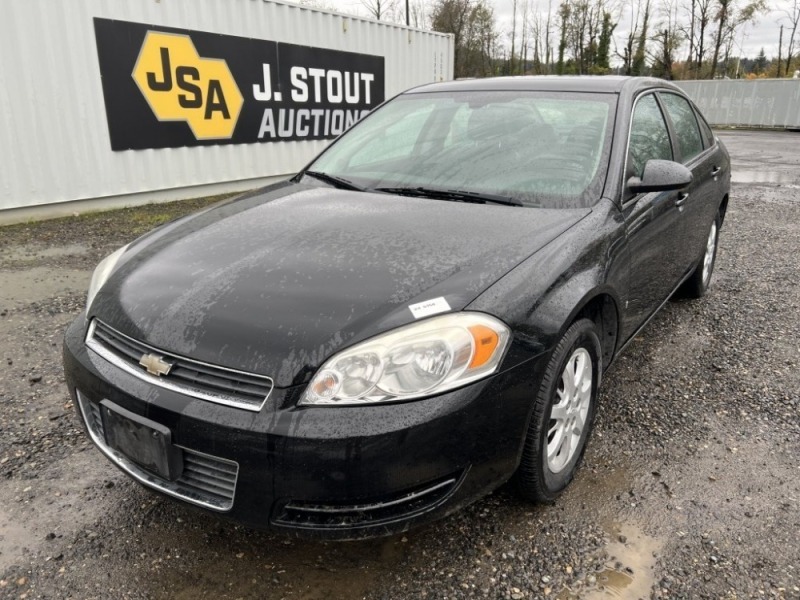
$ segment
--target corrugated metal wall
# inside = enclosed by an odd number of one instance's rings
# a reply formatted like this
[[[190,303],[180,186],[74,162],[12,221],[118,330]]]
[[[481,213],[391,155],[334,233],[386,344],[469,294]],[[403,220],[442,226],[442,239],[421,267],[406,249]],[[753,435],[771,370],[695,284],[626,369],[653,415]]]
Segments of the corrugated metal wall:
[[[698,81],[678,81],[674,82],[684,90],[698,106],[711,124],[717,126],[771,127],[780,128],[800,128],[800,80],[720,80]]]
[[[92,18],[99,17],[385,56],[386,98],[407,88],[427,82],[452,79],[453,49],[452,37],[270,1],[252,0],[83,0],[79,2],[43,0],[3,0],[0,24],[0,158],[3,174],[0,178],[0,210],[180,188],[293,173],[326,145],[327,141],[282,142],[111,152]]]

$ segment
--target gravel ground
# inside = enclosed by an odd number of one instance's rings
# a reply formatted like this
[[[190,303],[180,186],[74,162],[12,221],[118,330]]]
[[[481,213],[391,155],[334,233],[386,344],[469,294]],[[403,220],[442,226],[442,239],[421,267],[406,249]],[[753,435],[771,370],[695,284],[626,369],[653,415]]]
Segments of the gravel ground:
[[[241,528],[141,489],[104,460],[86,439],[66,393],[60,363],[60,342],[65,325],[80,311],[92,268],[105,254],[161,222],[205,204],[208,200],[145,207],[0,229],[0,598],[378,598],[559,598],[800,598],[800,467],[797,459],[800,448],[800,261],[800,133],[723,132],[735,163],[735,182],[711,293],[700,301],[671,301],[619,361],[605,379],[595,432],[581,470],[572,487],[554,506],[529,506],[506,487],[448,519],[400,536],[363,542],[311,543]]]

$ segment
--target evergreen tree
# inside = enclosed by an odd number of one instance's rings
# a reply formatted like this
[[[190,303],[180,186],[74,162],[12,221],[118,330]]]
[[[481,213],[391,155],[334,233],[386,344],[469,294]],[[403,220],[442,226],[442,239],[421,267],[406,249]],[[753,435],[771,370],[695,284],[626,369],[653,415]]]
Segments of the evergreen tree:
[[[609,58],[612,34],[617,24],[612,22],[612,15],[608,12],[604,12],[600,35],[598,45],[596,62],[597,66],[603,69],[610,69],[610,65]]]
[[[753,67],[753,72],[756,74],[760,74],[764,73],[767,67],[768,62],[765,53],[763,46],[760,51],[755,60]]]

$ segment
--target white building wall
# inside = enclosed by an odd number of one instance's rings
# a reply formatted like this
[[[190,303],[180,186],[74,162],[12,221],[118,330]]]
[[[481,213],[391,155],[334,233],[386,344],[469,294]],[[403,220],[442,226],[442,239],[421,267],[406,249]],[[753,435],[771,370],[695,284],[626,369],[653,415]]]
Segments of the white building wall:
[[[732,126],[778,128],[800,128],[800,79],[758,79],[754,80],[717,80],[675,81],[698,106],[711,125],[718,126]]]
[[[106,198],[146,198],[155,191],[158,198],[196,196],[197,186],[214,185],[210,190],[242,189],[295,172],[330,141],[297,141],[118,151],[111,150],[93,23],[95,17],[223,34],[382,56],[385,60],[385,98],[422,83],[453,79],[453,40],[449,36],[267,0],[83,0],[77,1],[35,0],[3,0],[0,31],[0,221],[4,211],[82,200]]]

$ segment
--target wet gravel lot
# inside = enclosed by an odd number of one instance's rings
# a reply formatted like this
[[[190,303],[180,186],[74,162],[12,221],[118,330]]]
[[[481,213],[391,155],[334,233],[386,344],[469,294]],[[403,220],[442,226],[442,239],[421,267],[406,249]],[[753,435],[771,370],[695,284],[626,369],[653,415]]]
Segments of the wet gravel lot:
[[[144,490],[112,467],[86,439],[64,387],[59,351],[64,328],[82,308],[92,268],[104,255],[161,222],[201,205],[202,201],[154,206],[0,229],[0,598],[432,598],[800,598],[800,291],[800,133],[721,132],[734,161],[734,185],[711,292],[700,301],[670,301],[605,378],[594,436],[574,486],[553,506],[533,506],[519,499],[510,485],[448,519],[399,536],[364,542],[334,543],[307,542],[241,528]]]

